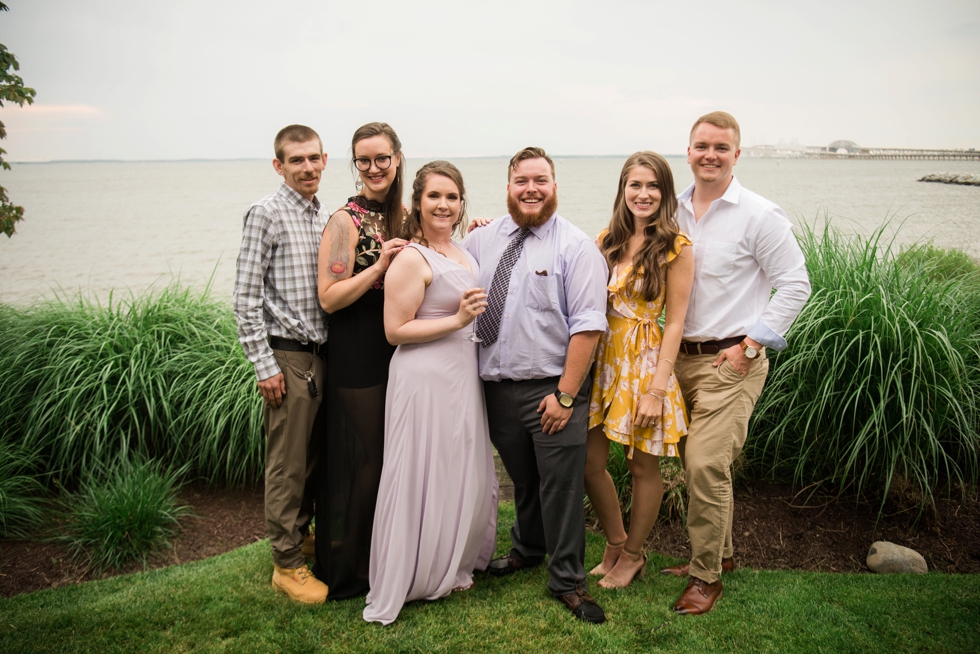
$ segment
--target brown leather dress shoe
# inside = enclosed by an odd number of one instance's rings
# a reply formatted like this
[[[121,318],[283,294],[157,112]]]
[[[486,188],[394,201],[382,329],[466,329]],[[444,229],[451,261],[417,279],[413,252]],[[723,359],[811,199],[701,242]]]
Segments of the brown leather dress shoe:
[[[673,607],[675,613],[687,615],[699,615],[709,612],[722,595],[722,584],[720,580],[711,584],[705,582],[695,577],[690,577],[687,587]]]
[[[660,570],[661,574],[681,577],[685,577],[689,575],[689,569],[690,565],[689,562],[684,564],[668,567]],[[735,567],[733,557],[722,558],[722,572],[732,572]]]
[[[602,609],[586,590],[579,586],[575,592],[555,597],[563,602],[576,618],[582,621],[594,624],[601,624],[605,622],[606,618]]]

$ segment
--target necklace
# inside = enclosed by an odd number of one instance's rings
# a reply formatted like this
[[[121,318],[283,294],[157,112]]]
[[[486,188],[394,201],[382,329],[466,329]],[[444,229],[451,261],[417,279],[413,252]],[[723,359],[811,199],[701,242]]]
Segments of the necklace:
[[[382,214],[384,210],[384,204],[375,200],[369,199],[361,195],[349,197],[348,204],[354,204],[365,212],[376,213]]]

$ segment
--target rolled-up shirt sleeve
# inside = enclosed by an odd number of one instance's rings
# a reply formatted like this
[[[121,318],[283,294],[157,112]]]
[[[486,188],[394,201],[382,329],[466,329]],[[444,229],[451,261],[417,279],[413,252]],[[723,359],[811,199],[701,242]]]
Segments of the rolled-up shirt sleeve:
[[[256,377],[259,381],[269,378],[281,372],[268,343],[268,336],[263,314],[264,292],[264,279],[278,240],[274,222],[263,206],[253,206],[245,213],[243,237],[240,252],[237,260],[235,288],[233,295],[233,306],[237,321],[238,336],[245,356],[254,365]]]
[[[747,332],[748,337],[778,352],[788,346],[785,336],[810,296],[811,290],[804,256],[793,232],[791,223],[781,209],[773,208],[758,223],[758,230],[755,242],[755,258],[770,284],[775,290],[759,320]]]
[[[569,258],[564,278],[569,334],[590,331],[605,331],[607,327],[606,313],[608,269],[604,258],[594,243],[588,240],[583,240],[578,243],[575,251]]]

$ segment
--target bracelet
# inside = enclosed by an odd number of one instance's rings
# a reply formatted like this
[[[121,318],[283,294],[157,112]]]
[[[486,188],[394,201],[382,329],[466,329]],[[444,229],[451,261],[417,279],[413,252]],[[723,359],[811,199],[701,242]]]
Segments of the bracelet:
[[[664,357],[662,357],[661,356],[660,361],[666,361],[672,364],[676,363],[673,361],[675,360],[668,359]]]
[[[665,400],[665,391],[664,394],[659,395],[653,392],[649,392],[648,394],[661,400]]]

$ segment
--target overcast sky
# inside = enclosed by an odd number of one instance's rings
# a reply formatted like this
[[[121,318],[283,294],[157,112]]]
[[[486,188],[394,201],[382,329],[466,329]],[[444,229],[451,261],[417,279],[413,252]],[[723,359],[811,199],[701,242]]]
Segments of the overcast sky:
[[[793,140],[814,146],[845,138],[869,147],[980,147],[980,1],[962,1],[686,2],[386,1],[165,0],[5,0],[11,11],[0,14],[0,41],[18,57],[24,82],[38,91],[35,105],[24,109],[5,105],[0,114],[10,133],[4,144],[10,160],[247,158],[271,156],[274,133],[287,123],[305,123],[320,132],[329,156],[347,158],[352,131],[365,122],[382,119],[396,127],[408,157],[507,155],[526,145],[540,145],[556,154],[623,154],[643,149],[682,154],[693,119],[710,110],[727,109],[741,122],[744,146]]]

